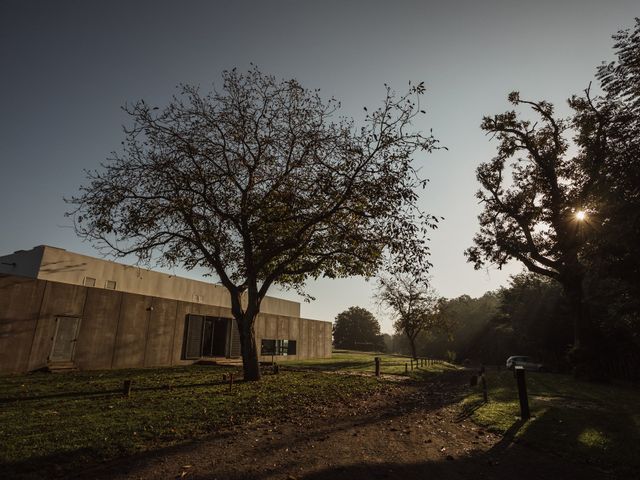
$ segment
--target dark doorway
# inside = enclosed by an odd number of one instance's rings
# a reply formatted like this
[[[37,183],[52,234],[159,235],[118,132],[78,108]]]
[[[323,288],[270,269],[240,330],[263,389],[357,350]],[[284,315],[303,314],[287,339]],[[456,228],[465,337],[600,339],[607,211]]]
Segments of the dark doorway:
[[[227,347],[228,329],[230,322],[228,319],[222,318],[216,318],[214,324],[213,344],[212,353],[213,356],[227,356]]]
[[[187,320],[186,339],[185,358],[192,359],[203,357],[224,357],[228,356],[229,333],[230,319],[195,315],[188,315]]]
[[[206,317],[204,323],[202,351],[202,356],[214,356],[213,350],[214,340],[214,319],[210,317]]]

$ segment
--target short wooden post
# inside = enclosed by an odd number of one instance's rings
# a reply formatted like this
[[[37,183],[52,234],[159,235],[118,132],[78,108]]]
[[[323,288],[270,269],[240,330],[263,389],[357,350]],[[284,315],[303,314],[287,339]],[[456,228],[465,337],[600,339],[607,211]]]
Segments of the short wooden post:
[[[484,403],[488,403],[488,399],[487,386],[485,374],[483,373],[480,378],[481,378],[481,384],[483,393],[483,397]]]
[[[530,412],[527,393],[526,385],[525,372],[524,367],[520,366],[516,366],[514,370],[516,378],[518,390],[519,400],[522,420],[526,420],[530,418]]]
[[[412,360],[411,358],[411,370],[415,369],[414,368],[413,358]]]
[[[374,358],[375,364],[375,376],[378,377],[380,376],[380,357],[376,357]]]
[[[279,365],[276,363],[274,363],[273,366],[273,372],[274,374],[278,374],[279,372]]]
[[[132,380],[131,380],[127,379],[129,380],[124,380],[123,387],[123,394],[125,397],[129,397],[131,392],[132,384]]]
[[[405,372],[407,375],[408,371],[408,365],[409,364],[405,363]]]
[[[232,392],[233,382],[234,378],[233,373],[230,373],[229,378],[229,390],[230,394]]]

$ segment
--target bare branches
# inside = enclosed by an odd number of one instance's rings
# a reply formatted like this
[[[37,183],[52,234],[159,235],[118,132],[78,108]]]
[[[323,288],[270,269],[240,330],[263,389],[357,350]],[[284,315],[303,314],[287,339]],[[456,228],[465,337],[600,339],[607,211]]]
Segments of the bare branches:
[[[568,127],[568,121],[555,118],[553,106],[545,101],[535,102],[521,99],[518,91],[509,94],[509,101],[515,105],[527,105],[540,119],[536,122],[519,119],[515,111],[484,118],[482,128],[499,140],[497,157],[477,168],[477,177],[483,188],[477,195],[486,207],[479,217],[481,229],[474,239],[474,245],[464,253],[479,269],[486,261],[501,266],[511,258],[520,260],[532,271],[557,278],[569,259],[575,262],[577,245],[576,228],[570,213],[580,206],[573,203],[578,200],[572,193],[577,180],[575,169],[571,167],[571,159],[566,156],[568,143],[564,137]],[[511,171],[512,181],[508,187],[503,184],[505,171]]]
[[[273,282],[300,289],[308,276],[373,275],[379,267],[384,252],[390,252],[404,268],[423,272],[428,266],[425,234],[438,220],[416,208],[417,189],[424,185],[412,163],[414,153],[438,148],[435,138],[411,130],[411,121],[420,113],[419,97],[426,92],[423,84],[411,86],[407,94],[397,96],[388,86],[382,106],[368,114],[359,129],[352,120],[335,116],[340,106],[336,99],[323,100],[317,91],[306,90],[295,80],[279,81],[255,68],[243,73],[233,70],[224,73],[221,90],[203,94],[198,88],[185,85],[165,108],[157,108],[140,101],[124,107],[133,124],[126,129],[122,152],[116,154],[97,172],[89,173],[88,182],[71,201],[78,234],[120,255],[132,253],[149,260],[159,255],[159,260],[169,265],[180,264],[188,268],[203,267],[214,272],[233,295],[245,291],[254,292],[250,303],[257,306]],[[421,251],[419,263],[406,262],[406,251]]]
[[[434,289],[430,286],[429,281],[425,276],[418,277],[397,273],[393,275],[379,275],[377,297],[379,302],[390,310],[394,319],[394,327],[397,333],[405,334],[410,342],[413,356],[416,357],[415,340],[421,332],[438,330],[444,326],[439,310],[441,302]]]

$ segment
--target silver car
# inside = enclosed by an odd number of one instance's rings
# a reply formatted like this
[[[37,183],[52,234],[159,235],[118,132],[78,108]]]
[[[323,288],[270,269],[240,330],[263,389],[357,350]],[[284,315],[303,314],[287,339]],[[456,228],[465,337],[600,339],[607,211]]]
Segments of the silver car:
[[[525,356],[510,356],[506,361],[506,369],[513,369],[517,366],[522,366],[525,370],[542,372],[548,370],[544,365],[535,361],[531,357]]]

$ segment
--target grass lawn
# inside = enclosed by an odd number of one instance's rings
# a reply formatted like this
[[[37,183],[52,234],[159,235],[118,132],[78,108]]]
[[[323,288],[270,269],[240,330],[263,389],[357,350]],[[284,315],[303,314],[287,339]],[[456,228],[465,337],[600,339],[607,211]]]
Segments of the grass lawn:
[[[533,447],[553,452],[561,456],[573,458],[625,473],[640,472],[640,388],[621,384],[599,384],[577,381],[572,376],[544,373],[525,372],[532,418],[524,423],[519,420],[519,405],[515,380],[511,372],[488,371],[486,376],[489,393],[489,404],[482,404],[479,388],[463,402],[466,411],[477,423],[490,429],[513,437]]]
[[[312,411],[353,397],[369,395],[383,387],[376,379],[361,376],[327,375],[302,371],[287,371],[277,375],[265,375],[262,382],[235,383],[231,394],[228,385],[221,382],[221,375],[235,370],[231,367],[209,366],[185,367],[57,374],[37,373],[15,376],[0,376],[0,461],[3,473],[15,478],[18,472],[38,478],[77,470],[100,461],[180,443],[204,436],[220,427],[256,419],[274,419],[288,416],[292,404],[299,411]],[[124,379],[133,379],[133,394],[126,399],[121,392]]]
[[[374,359],[377,355],[381,360],[381,373],[387,375],[406,375],[404,371],[408,371],[408,376],[418,380],[430,375],[458,369],[455,365],[442,361],[431,361],[418,367],[414,361],[412,370],[410,358],[405,356],[351,351],[345,350],[335,350],[331,358],[325,359],[299,360],[278,360],[279,364],[284,367],[302,368],[309,370],[359,372],[375,373],[375,363]]]

